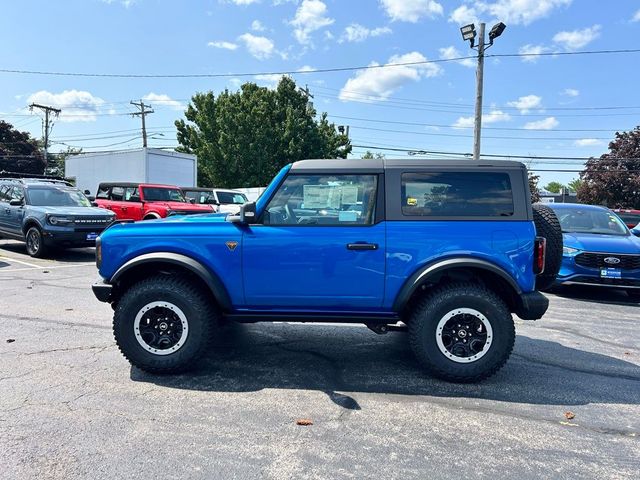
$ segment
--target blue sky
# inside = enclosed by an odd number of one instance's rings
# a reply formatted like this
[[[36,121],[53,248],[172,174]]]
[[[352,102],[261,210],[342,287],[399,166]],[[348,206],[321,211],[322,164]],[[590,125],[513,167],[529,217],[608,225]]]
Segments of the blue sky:
[[[508,28],[487,53],[558,52],[635,48],[640,34],[640,0],[488,0],[473,2],[462,0],[188,0],[22,0],[3,3],[0,30],[3,52],[0,69],[65,72],[160,74],[248,73],[308,70],[293,76],[300,85],[309,84],[317,111],[327,111],[336,124],[349,125],[353,145],[458,152],[472,152],[472,119],[475,94],[474,60],[316,74],[313,69],[444,59],[475,54],[460,38],[459,25],[485,20],[489,27],[501,20]],[[485,70],[483,154],[583,157],[602,154],[616,130],[628,130],[639,124],[640,100],[636,84],[640,54],[626,54],[487,58]],[[234,89],[247,79],[269,87],[279,78],[268,75],[220,78],[106,78],[0,73],[0,117],[40,137],[41,119],[24,108],[33,101],[63,108],[52,132],[52,150],[81,145],[86,151],[140,147],[139,119],[127,115],[135,110],[128,101],[144,98],[156,109],[148,118],[151,146],[176,146],[174,120],[181,117],[186,102],[195,91]],[[534,169],[580,169],[579,161],[537,161],[524,161]],[[568,181],[578,174],[540,171],[544,183],[553,180]],[[387,156],[407,156],[401,152],[386,151]],[[359,157],[366,148],[356,147],[353,154]]]

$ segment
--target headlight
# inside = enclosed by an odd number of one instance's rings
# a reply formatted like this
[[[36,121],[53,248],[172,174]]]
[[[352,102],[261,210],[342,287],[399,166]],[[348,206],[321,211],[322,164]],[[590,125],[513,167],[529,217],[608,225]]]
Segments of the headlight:
[[[579,249],[574,248],[565,246],[563,248],[563,255],[567,255],[567,256],[575,254],[580,251],[579,250]]]
[[[48,217],[48,220],[50,224],[55,225],[64,225],[72,223],[74,223],[74,219],[72,217],[62,216],[53,216],[53,215]]]

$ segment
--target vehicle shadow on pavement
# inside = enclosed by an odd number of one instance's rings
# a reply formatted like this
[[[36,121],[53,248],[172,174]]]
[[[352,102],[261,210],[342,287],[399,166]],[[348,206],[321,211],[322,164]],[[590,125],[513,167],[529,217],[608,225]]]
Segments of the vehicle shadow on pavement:
[[[221,331],[210,353],[196,370],[182,375],[153,375],[132,367],[131,380],[179,389],[225,392],[249,392],[270,388],[324,391],[332,401],[343,408],[358,410],[360,406],[350,394],[365,393],[497,400],[505,402],[557,405],[583,405],[593,403],[638,404],[640,399],[637,393],[640,383],[640,366],[617,358],[567,347],[555,342],[518,336],[512,358],[497,375],[481,383],[468,385],[447,383],[430,377],[419,368],[409,348],[406,334],[396,333],[380,336],[358,326],[344,326],[336,327],[282,324],[266,325],[230,325]]]
[[[627,295],[624,291],[614,289],[584,286],[565,286],[563,287],[555,287],[551,293],[559,297],[564,298],[592,303],[609,304],[623,306],[640,306],[640,299],[633,299]]]
[[[81,248],[79,249],[50,249],[46,254],[44,258],[46,260],[54,260],[60,262],[78,263],[79,262],[88,262],[95,261],[95,248]],[[2,255],[3,251],[14,253],[25,256],[24,261],[31,257],[27,255],[25,244],[22,242],[17,242],[6,243],[6,242],[0,245],[0,255]]]

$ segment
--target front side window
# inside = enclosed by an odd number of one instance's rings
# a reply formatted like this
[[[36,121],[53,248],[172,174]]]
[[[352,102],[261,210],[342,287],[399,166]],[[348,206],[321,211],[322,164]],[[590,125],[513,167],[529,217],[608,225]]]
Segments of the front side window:
[[[138,187],[127,187],[124,192],[124,200],[126,201],[139,202],[140,200],[139,194]]]
[[[513,195],[509,175],[505,173],[477,172],[449,172],[431,173],[402,173],[402,213],[406,216],[453,217],[500,217],[513,216],[514,212]]]
[[[374,222],[377,184],[377,177],[373,175],[338,175],[334,176],[320,175],[290,175],[283,182],[266,208],[263,220],[265,225],[370,225]]]
[[[7,185],[4,185],[0,186],[0,201],[7,202],[9,202],[10,197],[9,196],[9,191],[11,187]]]
[[[108,186],[100,185],[97,192],[96,197],[98,199],[109,199],[109,188]]]
[[[29,204],[35,206],[58,206],[81,207],[90,207],[91,203],[83,193],[75,189],[54,187],[31,187],[27,189]]]
[[[114,186],[111,190],[111,194],[110,196],[112,201],[122,201],[124,197],[124,187]]]
[[[10,201],[18,200],[22,200],[24,197],[24,193],[22,188],[15,186],[11,192],[10,190]]]
[[[146,201],[172,201],[186,203],[186,200],[181,190],[177,189],[166,188],[156,187],[143,187],[144,199]]]

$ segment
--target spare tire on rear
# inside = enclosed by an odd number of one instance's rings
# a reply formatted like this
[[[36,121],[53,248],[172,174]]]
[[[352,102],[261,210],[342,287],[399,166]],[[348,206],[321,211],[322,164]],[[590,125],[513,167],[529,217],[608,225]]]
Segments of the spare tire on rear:
[[[541,204],[533,204],[533,219],[535,224],[537,236],[546,238],[546,248],[545,265],[543,273],[537,276],[536,281],[536,290],[549,290],[553,285],[560,268],[562,260],[563,244],[562,232],[560,223],[554,211],[548,206]]]

